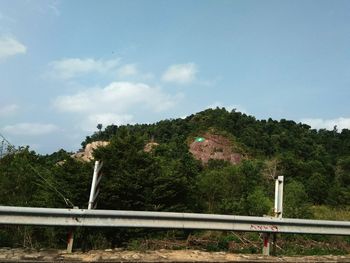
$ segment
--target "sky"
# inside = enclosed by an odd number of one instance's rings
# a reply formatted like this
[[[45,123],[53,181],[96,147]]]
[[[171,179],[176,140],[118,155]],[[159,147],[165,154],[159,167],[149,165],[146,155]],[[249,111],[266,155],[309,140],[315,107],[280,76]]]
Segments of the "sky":
[[[306,123],[317,129],[350,128],[350,1],[298,0],[266,1],[238,0],[233,1],[215,0],[142,0],[109,1],[19,0],[0,0],[0,133],[17,146],[29,145],[32,149],[42,154],[52,153],[62,148],[69,151],[77,151],[85,137],[97,130],[96,125],[150,123],[164,119],[181,118],[208,108],[223,107],[229,110],[235,109],[262,119],[272,118],[278,120],[283,118]]]

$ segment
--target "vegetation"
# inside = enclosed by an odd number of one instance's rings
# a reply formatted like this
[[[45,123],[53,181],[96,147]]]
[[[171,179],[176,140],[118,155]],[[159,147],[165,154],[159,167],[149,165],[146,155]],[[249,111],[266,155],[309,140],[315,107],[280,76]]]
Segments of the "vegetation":
[[[104,161],[103,176],[98,203],[99,209],[115,209],[194,212],[261,216],[267,214],[272,214],[274,184],[272,178],[280,174],[285,176],[284,216],[289,217],[349,220],[350,188],[350,130],[338,131],[336,127],[331,131],[311,129],[308,125],[286,120],[258,120],[253,117],[233,110],[229,112],[224,109],[217,108],[203,111],[183,119],[166,120],[153,124],[141,124],[121,126],[111,125],[102,130],[102,125],[98,125],[98,131],[87,137],[82,146],[96,140],[109,140],[110,144],[93,152],[95,158]],[[39,155],[27,148],[0,159],[0,205],[53,207],[68,207],[77,206],[86,209],[92,173],[92,163],[85,163],[71,158],[69,153],[62,150],[50,155]],[[219,133],[234,142],[235,148],[248,157],[236,166],[222,160],[212,160],[204,166],[189,153],[188,145],[197,137],[209,131]],[[66,229],[22,227],[7,227],[0,230],[0,246],[65,247]],[[129,246],[135,246],[140,243],[138,238],[150,237],[164,238],[170,233],[147,230],[112,230],[90,229],[88,233],[82,230],[76,230],[76,246],[101,247],[125,244],[128,240],[133,239]],[[217,238],[216,247],[228,249],[228,244],[246,237],[224,235]],[[159,144],[149,152],[144,151],[145,144],[153,140]],[[190,232],[182,232],[178,235],[187,238]],[[326,251],[338,251],[338,248],[330,249]],[[342,244],[350,241],[341,239]],[[254,246],[248,251],[255,251]]]

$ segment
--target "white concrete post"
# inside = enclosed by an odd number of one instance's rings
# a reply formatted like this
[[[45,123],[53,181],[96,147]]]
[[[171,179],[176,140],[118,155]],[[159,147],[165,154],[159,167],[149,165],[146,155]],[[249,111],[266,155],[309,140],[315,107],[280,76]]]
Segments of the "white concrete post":
[[[278,176],[275,180],[275,189],[274,210],[274,216],[277,218],[282,218],[283,210],[283,189],[284,177],[282,176]],[[270,234],[268,233],[263,233],[263,255],[270,255]],[[273,250],[275,253],[276,249],[276,233],[273,233]]]
[[[283,193],[284,177],[282,176],[278,176],[275,181],[275,189],[274,216],[277,218],[282,218],[283,212]],[[272,254],[275,255],[276,255],[276,249],[277,243],[276,245],[277,239],[277,235],[275,232],[273,235],[273,250]]]
[[[282,218],[283,210],[283,193],[284,177],[279,175],[275,181],[275,196],[274,209],[274,213],[275,217],[280,218]]]

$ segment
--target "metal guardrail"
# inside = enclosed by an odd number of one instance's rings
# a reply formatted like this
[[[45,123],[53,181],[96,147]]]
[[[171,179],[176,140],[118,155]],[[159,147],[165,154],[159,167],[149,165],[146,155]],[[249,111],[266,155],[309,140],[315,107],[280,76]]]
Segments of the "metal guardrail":
[[[309,220],[280,218],[224,215],[185,213],[155,212],[135,211],[107,210],[62,209],[54,208],[41,208],[0,206],[0,224],[13,225],[30,225],[49,226],[112,227],[145,228],[186,229],[220,230],[241,231],[247,231],[273,233],[294,233],[317,234],[344,235],[350,235],[350,222],[344,221]]]

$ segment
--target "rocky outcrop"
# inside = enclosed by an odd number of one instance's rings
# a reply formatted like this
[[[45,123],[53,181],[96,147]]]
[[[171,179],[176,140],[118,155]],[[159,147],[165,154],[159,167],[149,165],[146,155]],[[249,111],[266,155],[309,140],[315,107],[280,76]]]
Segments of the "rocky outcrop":
[[[158,146],[159,144],[155,142],[150,142],[146,144],[144,148],[144,152],[148,152],[147,153],[151,152],[154,148]]]
[[[108,145],[110,143],[107,141],[97,141],[87,144],[83,151],[78,152],[70,156],[73,158],[77,159],[81,161],[88,162],[92,160],[93,158],[93,151],[99,147],[104,147]]]

